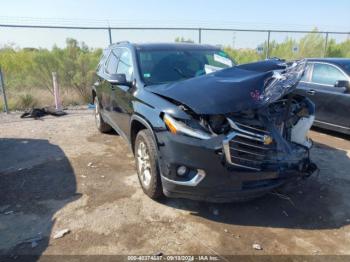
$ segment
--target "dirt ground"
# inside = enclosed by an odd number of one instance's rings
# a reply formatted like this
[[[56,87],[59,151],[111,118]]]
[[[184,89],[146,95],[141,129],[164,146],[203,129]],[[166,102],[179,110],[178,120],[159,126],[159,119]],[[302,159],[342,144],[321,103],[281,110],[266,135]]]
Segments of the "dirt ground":
[[[126,142],[116,134],[100,134],[95,128],[92,112],[87,110],[76,110],[61,118],[46,117],[41,120],[21,120],[18,114],[0,114],[0,254],[13,255],[17,254],[60,255],[123,254],[137,254],[152,255],[160,252],[164,254],[261,255],[291,254],[296,255],[350,254],[350,139],[342,136],[311,131],[310,134],[315,143],[311,156],[320,168],[319,175],[286,187],[279,194],[273,193],[247,203],[213,204],[177,199],[167,199],[157,202],[150,199],[143,193],[138,183],[133,157]],[[68,228],[69,233],[58,239],[53,238],[56,232]],[[262,250],[253,249],[252,244],[261,244]]]

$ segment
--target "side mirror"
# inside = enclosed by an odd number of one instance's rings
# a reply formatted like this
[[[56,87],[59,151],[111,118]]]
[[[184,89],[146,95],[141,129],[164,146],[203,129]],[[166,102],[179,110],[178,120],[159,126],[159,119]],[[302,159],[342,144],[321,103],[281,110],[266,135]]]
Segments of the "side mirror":
[[[131,87],[132,83],[127,81],[126,76],[125,74],[113,74],[109,76],[108,82],[110,82],[112,84],[122,85]]]
[[[348,90],[350,90],[350,82],[346,80],[339,80],[338,82],[337,80],[334,86],[337,87],[344,87]]]

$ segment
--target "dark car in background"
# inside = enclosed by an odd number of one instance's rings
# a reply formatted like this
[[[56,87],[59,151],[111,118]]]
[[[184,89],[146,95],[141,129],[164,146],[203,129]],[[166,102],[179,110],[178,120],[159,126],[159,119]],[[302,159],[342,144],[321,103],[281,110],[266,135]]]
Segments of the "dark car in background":
[[[102,132],[108,132],[113,128],[128,141],[135,158],[137,173],[143,191],[151,198],[157,198],[164,194],[169,197],[178,197],[210,201],[233,201],[250,199],[264,194],[292,180],[311,175],[316,168],[309,158],[309,151],[312,144],[306,136],[314,118],[314,105],[308,98],[292,93],[303,74],[306,65],[303,61],[296,63],[289,67],[279,61],[266,61],[236,66],[226,53],[216,47],[207,45],[185,44],[135,44],[124,42],[112,45],[105,50],[97,69],[98,79],[93,87],[92,94],[96,109],[95,114],[97,128]]]
[[[316,110],[314,125],[323,128],[347,134],[350,134],[350,59],[340,58],[323,58],[321,59],[307,59],[307,68],[304,75],[297,88],[296,93],[309,97],[315,104]]]

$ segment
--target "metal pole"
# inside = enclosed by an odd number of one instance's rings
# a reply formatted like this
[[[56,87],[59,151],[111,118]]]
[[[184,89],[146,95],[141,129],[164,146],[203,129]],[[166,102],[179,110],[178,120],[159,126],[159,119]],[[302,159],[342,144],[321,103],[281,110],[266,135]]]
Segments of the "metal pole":
[[[270,35],[271,31],[268,31],[267,40],[267,47],[266,54],[266,58],[267,60],[270,56]]]
[[[112,40],[112,36],[111,29],[109,26],[108,30],[109,38],[109,43],[112,44],[113,43]]]
[[[1,68],[0,69],[0,84],[1,86],[0,91],[2,91],[4,102],[4,111],[8,114],[9,112],[7,100],[5,89],[5,87],[3,75]]]
[[[200,45],[202,41],[202,30],[200,27],[198,30],[198,38],[199,36],[198,41]]]
[[[326,34],[325,43],[324,51],[324,55],[322,56],[326,57],[327,55],[328,42],[328,38],[329,34],[328,32],[324,33]]]

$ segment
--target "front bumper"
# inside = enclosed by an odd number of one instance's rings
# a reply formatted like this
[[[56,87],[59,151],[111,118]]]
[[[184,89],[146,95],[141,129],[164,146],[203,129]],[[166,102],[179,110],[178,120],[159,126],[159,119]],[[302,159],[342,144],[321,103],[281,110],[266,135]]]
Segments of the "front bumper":
[[[259,196],[283,184],[293,178],[310,175],[313,171],[313,166],[308,157],[308,151],[300,146],[297,160],[293,155],[293,160],[286,159],[282,162],[270,163],[266,166],[264,162],[259,171],[228,163],[223,146],[226,137],[222,135],[206,140],[202,140],[180,135],[174,135],[167,131],[161,131],[156,134],[159,147],[159,162],[162,179],[163,190],[165,195],[169,197],[186,198],[190,199],[217,202],[223,202],[245,200]],[[185,166],[189,168],[190,172],[184,177],[179,177],[176,171],[179,166]]]

